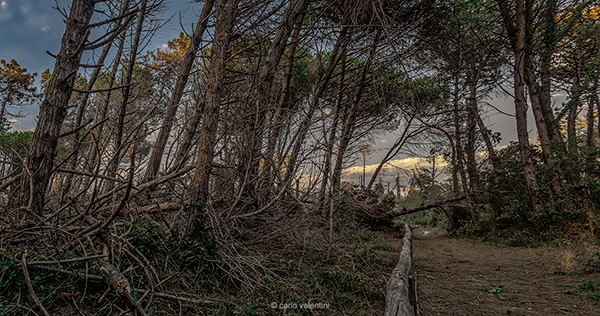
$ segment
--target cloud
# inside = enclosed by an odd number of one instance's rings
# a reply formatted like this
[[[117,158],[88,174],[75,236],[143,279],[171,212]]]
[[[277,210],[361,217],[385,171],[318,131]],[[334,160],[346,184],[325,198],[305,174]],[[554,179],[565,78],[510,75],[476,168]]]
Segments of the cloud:
[[[168,49],[168,44],[162,44],[158,46],[159,48],[164,49]]]
[[[18,120],[14,119],[9,119],[8,122],[10,123],[17,124],[15,123],[20,123]]]
[[[44,26],[40,28],[43,32],[45,32],[51,28],[47,25],[44,25]]]
[[[0,4],[1,7],[6,10],[8,5],[7,5],[6,1],[2,1]]]
[[[420,166],[425,167],[429,167],[430,165],[427,161],[421,158],[417,157],[408,158],[392,160],[383,166],[382,171],[391,169],[395,167],[403,169],[414,169],[416,164],[420,164]],[[344,170],[348,175],[353,174],[363,174],[363,166],[354,166]],[[379,164],[366,165],[365,170],[366,174],[373,174],[379,165]],[[441,168],[447,165],[447,163],[441,159],[436,160],[436,168]]]
[[[387,141],[388,140],[385,139],[381,140],[381,143],[387,143]]]

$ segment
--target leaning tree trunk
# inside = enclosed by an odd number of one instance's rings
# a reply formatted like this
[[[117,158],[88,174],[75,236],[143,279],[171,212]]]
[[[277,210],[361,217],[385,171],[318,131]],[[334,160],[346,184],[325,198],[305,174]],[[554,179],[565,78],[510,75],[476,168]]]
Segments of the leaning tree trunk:
[[[363,67],[359,81],[355,91],[354,91],[349,111],[345,118],[338,148],[336,160],[331,184],[333,188],[333,192],[339,191],[341,182],[341,173],[343,166],[343,160],[347,149],[354,133],[357,114],[360,102],[366,87],[368,74],[370,72],[372,63],[376,53],[376,49],[379,43],[380,32],[378,29],[376,35],[370,48],[368,57]]]
[[[124,125],[125,118],[130,97],[131,90],[130,86],[132,79],[134,67],[141,36],[143,30],[144,20],[146,13],[147,0],[142,0],[139,13],[134,37],[131,45],[127,69],[125,74],[121,105],[118,114],[116,127],[114,135],[114,151],[112,159],[109,162],[107,169],[107,175],[114,178],[119,164],[121,160],[122,154]],[[105,193],[111,190],[113,185],[113,181],[107,180],[105,188]]]
[[[288,110],[291,108],[291,84],[292,72],[295,59],[296,50],[299,44],[303,15],[301,15],[297,20],[288,50],[286,58],[286,65],[284,71],[283,87],[278,101],[278,105],[273,114],[271,120],[271,128],[267,142],[267,147],[264,159],[267,173],[265,186],[269,186],[267,194],[272,195],[275,182],[276,174],[279,170],[276,166],[275,160],[281,160],[281,157],[275,157],[275,150],[283,129],[283,125],[284,118],[290,115]]]
[[[411,137],[413,137],[419,134],[425,130],[421,129],[411,132],[409,132],[416,115],[416,112],[409,115],[406,112],[406,126],[402,134],[395,142],[390,148],[375,170],[368,185],[365,190],[370,191],[373,185],[379,174],[385,165],[386,164],[397,155]]]
[[[101,67],[95,67],[86,86],[86,92],[84,92],[78,106],[74,127],[76,130],[82,123],[89,98],[90,94],[88,91],[92,90],[94,86],[101,69]],[[79,146],[82,141],[80,138],[80,132],[78,129],[73,136],[74,149],[72,157],[69,165],[69,169],[76,170],[79,158]],[[98,65],[103,65],[113,43],[113,41],[110,41],[105,44],[97,62]],[[67,195],[71,189],[74,175],[71,173],[67,175],[65,182],[65,186],[62,191],[64,195]],[[129,0],[124,0],[120,8],[119,16],[124,16],[126,13],[129,6]],[[118,32],[122,23],[122,19],[118,19],[113,26],[112,32]]]
[[[238,0],[226,0],[219,2],[217,9],[217,18],[211,56],[207,90],[205,98],[206,101],[204,109],[203,122],[200,133],[198,156],[193,186],[193,196],[197,199],[202,199],[206,201],[210,194],[209,187],[209,181],[217,138],[217,130],[219,122],[221,91],[227,57],[230,38],[236,18],[236,13],[238,5]]]
[[[467,171],[469,178],[469,185],[471,192],[475,192],[479,187],[479,180],[477,172],[476,151],[476,117],[478,116],[477,95],[477,87],[481,69],[474,65],[472,66],[478,69],[472,71],[471,75],[468,77],[470,94],[468,98],[467,107],[467,140],[465,148],[467,159]]]
[[[318,204],[321,208],[325,200],[327,186],[331,170],[331,160],[333,153],[333,149],[335,142],[335,137],[337,133],[340,112],[343,95],[343,91],[346,68],[346,52],[345,48],[341,56],[342,60],[338,84],[333,117],[330,129],[329,137],[326,141],[326,145],[325,160],[323,166],[323,175],[318,197]]]
[[[107,88],[108,90],[105,95],[100,111],[96,115],[95,121],[99,124],[97,128],[97,135],[103,135],[105,126],[104,122],[106,119],[111,98],[112,93],[112,89],[114,85],[117,73],[121,64],[120,61],[123,53],[126,31],[124,29],[119,38],[119,43],[107,83]],[[88,154],[88,161],[87,165],[93,173],[99,165],[100,156],[95,145],[91,145]],[[92,182],[92,179],[88,180]]]
[[[488,156],[492,164],[493,168],[497,168],[499,165],[499,159],[497,155],[490,137],[490,131],[485,125],[481,116],[477,112],[476,118],[478,127],[483,139],[486,146],[488,152]]]
[[[31,173],[29,178],[31,190],[29,200],[24,202],[35,214],[42,214],[43,210],[45,194],[52,171],[56,149],[62,125],[66,115],[69,99],[71,95],[85,43],[90,31],[88,26],[94,10],[95,0],[74,0],[67,20],[60,51],[57,55],[53,73],[48,85],[44,99],[40,106],[39,119],[33,137],[31,149],[28,156],[27,167]]]
[[[174,162],[167,173],[170,173],[179,170],[186,162],[190,157],[190,152],[192,148],[195,135],[197,135],[197,128],[200,123],[204,106],[204,100],[196,100],[196,108],[193,112],[193,116],[185,124],[185,129],[182,138],[182,140],[176,153],[175,156]]]
[[[261,153],[263,141],[264,127],[266,119],[266,113],[265,108],[269,108],[269,101],[270,89],[273,83],[277,69],[287,43],[296,24],[300,24],[303,22],[299,18],[305,10],[308,4],[309,0],[298,0],[291,1],[279,25],[264,62],[259,70],[254,93],[255,98],[255,112],[249,118],[250,125],[249,138],[249,149],[242,153],[242,162],[248,162],[245,172],[242,174],[247,174],[247,181],[243,181],[246,185],[243,191],[246,191],[247,195],[260,201],[258,174],[259,168],[259,162],[262,157]]]
[[[179,107],[179,103],[182,97],[186,85],[201,42],[208,23],[208,19],[214,4],[214,0],[207,0],[204,4],[194,32],[187,50],[183,58],[182,64],[167,108],[165,116],[150,157],[146,171],[144,182],[148,182],[154,179],[159,171],[160,165],[165,148]]]
[[[300,124],[295,137],[295,141],[289,161],[286,167],[286,172],[284,178],[284,185],[290,182],[296,171],[296,165],[298,157],[312,121],[312,117],[317,108],[320,99],[328,83],[332,76],[334,70],[339,59],[339,52],[342,45],[346,40],[346,36],[348,29],[348,27],[344,25],[341,30],[335,45],[330,55],[328,66],[323,74],[315,92],[313,98],[306,115]]]

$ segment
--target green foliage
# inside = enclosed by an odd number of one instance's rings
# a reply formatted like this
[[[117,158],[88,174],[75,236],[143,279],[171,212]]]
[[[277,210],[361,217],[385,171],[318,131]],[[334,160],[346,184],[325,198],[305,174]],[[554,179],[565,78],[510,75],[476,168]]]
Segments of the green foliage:
[[[5,259],[0,259],[0,268],[2,277],[0,280],[0,297],[17,297],[24,288],[25,290],[25,280],[23,276],[22,272],[20,268],[9,261]],[[11,256],[17,257],[21,257],[22,252],[12,253]]]
[[[21,67],[17,61],[13,59],[8,62],[2,59],[0,62],[0,118],[5,118],[8,113],[6,108],[9,106],[21,105],[33,102],[37,100],[39,96],[36,92],[36,88],[34,84],[35,77],[38,73],[29,74],[26,69]]]
[[[592,259],[591,259],[584,263],[583,264],[587,272],[598,273],[600,273],[600,252],[594,252],[592,255]]]
[[[579,293],[584,292],[588,292],[588,297],[593,298],[596,302],[600,302],[600,283],[599,281],[589,280],[583,280],[578,283],[570,287],[572,289],[576,292]]]
[[[335,239],[339,241],[344,243],[361,245],[367,242],[373,241],[376,237],[376,233],[358,225],[354,212],[350,211],[346,211],[343,216],[339,216],[336,220],[336,225],[335,223],[336,230],[334,231],[335,235]]]
[[[14,154],[13,150],[23,157],[27,154],[27,153],[31,147],[33,136],[33,132],[29,131],[21,131],[17,132],[13,132],[3,133],[0,137],[0,148],[5,154],[9,156],[13,156]]]
[[[600,201],[600,162],[596,159],[600,154],[599,148],[580,148],[576,151],[565,151],[559,146],[553,147],[554,163],[542,164],[540,148],[534,147],[533,158],[538,162],[534,166],[540,190],[539,198],[542,202],[539,212],[534,212],[531,203],[528,188],[523,176],[518,149],[516,145],[507,148],[500,152],[501,162],[497,168],[484,168],[480,174],[483,183],[488,183],[485,191],[477,197],[486,206],[475,210],[476,221],[471,227],[471,232],[477,235],[488,234],[493,231],[511,230],[517,232],[521,236],[511,236],[508,241],[515,245],[527,245],[543,240],[554,239],[560,234],[571,234],[588,235],[594,232],[599,217]],[[558,196],[551,190],[555,174],[561,179],[562,193]],[[469,214],[464,214],[463,219],[468,218]]]
[[[217,248],[217,243],[209,229],[205,224],[207,220],[202,203],[192,203],[185,208],[197,215],[198,225],[194,226],[197,230],[188,234],[184,234],[179,226],[175,226],[170,230],[166,230],[148,217],[138,217],[132,223],[127,224],[132,244],[138,248],[145,256],[156,258],[165,258],[169,257],[175,260],[182,270],[191,272],[197,274],[200,282],[205,283],[205,282],[214,287],[220,287],[219,283],[217,279],[220,275],[220,271],[215,263],[220,257]]]
[[[481,290],[491,296],[497,296],[505,291],[503,286],[499,286],[497,287],[489,288],[485,288]]]
[[[29,269],[32,285],[35,290],[37,295],[41,298],[50,297],[56,297],[58,293],[66,293],[78,297],[78,301],[90,311],[93,312],[98,308],[97,303],[105,291],[105,284],[97,282],[88,282],[84,279],[77,277],[67,276],[42,270]],[[22,315],[26,311],[31,311],[26,307],[34,305],[33,301],[26,296],[27,288],[21,267],[5,259],[0,259],[0,315]],[[51,314],[58,314],[57,310],[61,309],[61,304],[66,302],[60,299],[45,301],[45,306]],[[76,262],[63,265],[62,269],[69,269],[86,270],[85,262]],[[23,254],[23,250],[14,250],[8,252],[11,257],[17,258],[21,258]],[[6,303],[21,296],[22,304],[13,304],[6,306],[2,306]],[[64,253],[60,255],[66,260],[78,256],[74,253]],[[101,273],[92,267],[86,271],[96,275]],[[66,303],[72,303],[68,300]]]

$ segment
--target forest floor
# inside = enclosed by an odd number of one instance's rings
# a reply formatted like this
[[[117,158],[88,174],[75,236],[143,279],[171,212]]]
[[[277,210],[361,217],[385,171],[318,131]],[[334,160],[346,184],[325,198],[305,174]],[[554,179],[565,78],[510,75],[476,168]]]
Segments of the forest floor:
[[[433,234],[425,229],[417,228],[414,232],[413,252],[418,284],[419,305],[422,316],[443,315],[600,315],[600,273],[591,273],[577,260],[582,246],[559,246],[513,247],[469,239],[459,239]],[[588,266],[599,262],[587,260]]]

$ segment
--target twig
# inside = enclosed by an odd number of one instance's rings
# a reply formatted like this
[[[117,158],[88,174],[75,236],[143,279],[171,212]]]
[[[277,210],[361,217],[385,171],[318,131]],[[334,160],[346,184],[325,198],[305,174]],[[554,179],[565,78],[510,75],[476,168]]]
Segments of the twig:
[[[160,298],[164,298],[169,299],[176,300],[184,302],[192,303],[207,304],[214,304],[218,302],[223,303],[234,305],[234,303],[229,301],[222,300],[216,299],[201,299],[187,298],[176,295],[172,295],[158,292],[154,292],[153,295]],[[145,294],[150,291],[145,290],[137,289],[136,288],[135,292],[143,294]]]
[[[32,285],[32,284],[29,273],[27,269],[27,265],[26,260],[27,252],[25,252],[22,256],[22,269],[25,276],[25,280],[30,294],[33,299],[44,315],[49,316],[51,316],[50,315],[45,308],[37,296]]]
[[[46,265],[59,264],[76,262],[93,260],[94,259],[103,258],[107,256],[108,255],[103,254],[99,255],[84,257],[70,259],[55,261],[33,261],[29,263],[30,266],[37,265]]]

